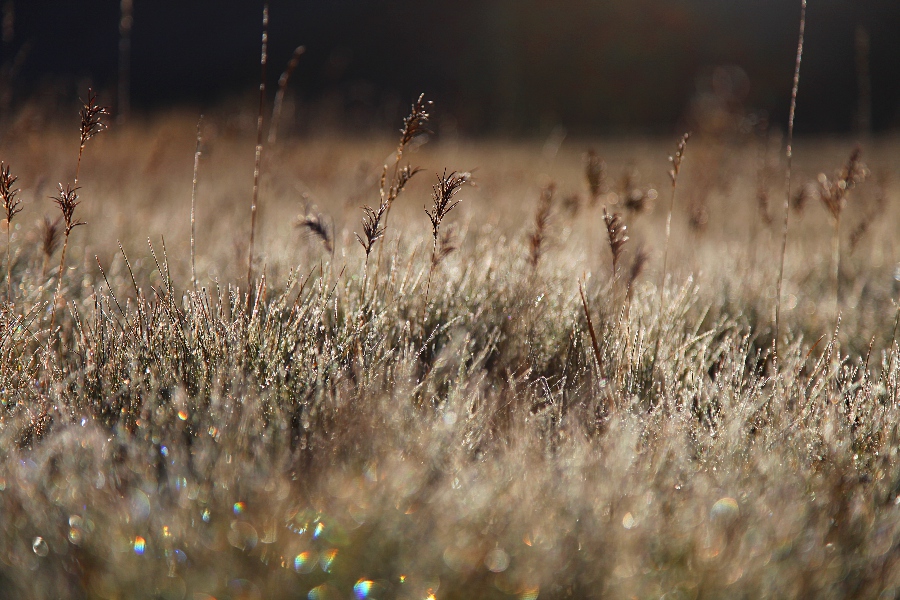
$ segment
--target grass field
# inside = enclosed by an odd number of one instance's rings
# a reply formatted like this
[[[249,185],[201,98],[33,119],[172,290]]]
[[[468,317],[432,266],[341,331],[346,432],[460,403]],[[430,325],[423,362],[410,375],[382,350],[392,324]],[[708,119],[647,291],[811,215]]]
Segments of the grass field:
[[[311,598],[796,598],[896,597],[900,592],[900,481],[898,385],[898,139],[865,141],[836,220],[821,199],[838,188],[855,139],[802,139],[795,146],[792,211],[788,235],[777,358],[772,351],[785,184],[784,150],[777,138],[693,136],[678,174],[667,257],[666,226],[674,189],[668,172],[678,139],[551,139],[544,143],[414,137],[397,158],[397,139],[284,138],[263,150],[250,294],[247,287],[255,133],[235,118],[204,121],[194,210],[196,285],[192,282],[191,213],[196,121],[178,113],[109,130],[84,145],[73,224],[62,264],[62,230],[50,236],[42,216],[57,220],[56,182],[72,182],[79,145],[75,126],[42,125],[24,113],[0,139],[0,157],[10,168],[22,207],[9,228],[9,292],[3,284],[0,428],[0,590],[9,598]],[[389,209],[364,231],[362,204],[378,212],[383,188]],[[627,226],[626,234],[604,219],[604,208]],[[407,184],[399,165],[423,168]]]

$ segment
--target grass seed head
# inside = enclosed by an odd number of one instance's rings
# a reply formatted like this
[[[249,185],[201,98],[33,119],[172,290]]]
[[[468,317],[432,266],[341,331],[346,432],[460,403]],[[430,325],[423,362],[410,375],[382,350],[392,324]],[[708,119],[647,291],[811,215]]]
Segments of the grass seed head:
[[[644,188],[634,187],[625,194],[624,201],[624,207],[629,211],[633,213],[639,213],[647,211],[652,203],[658,196],[656,189],[652,188],[642,189]]]
[[[604,206],[603,213],[603,217],[607,232],[608,240],[613,258],[613,272],[616,272],[619,259],[629,238],[626,234],[627,228],[622,219],[620,214],[616,213],[609,213]]]
[[[677,185],[677,180],[683,160],[686,147],[686,145],[690,137],[690,133],[685,133],[682,137],[677,146],[675,155],[669,157],[669,161],[672,163],[672,167],[669,172],[669,174],[673,187]]]
[[[629,270],[627,287],[629,296],[631,296],[635,284],[637,280],[643,272],[648,262],[649,262],[650,254],[643,246],[639,246],[635,253]]]
[[[59,247],[62,238],[61,221],[61,216],[55,220],[51,220],[48,216],[44,216],[41,223],[40,228],[41,251],[44,257],[48,258],[52,256]]]
[[[584,158],[585,174],[588,184],[592,205],[596,203],[600,196],[607,191],[606,174],[606,165],[604,161],[593,149],[589,149]]]
[[[797,215],[802,215],[808,202],[815,199],[819,196],[817,185],[810,182],[808,182],[800,186],[790,199],[790,207]]]
[[[456,229],[451,224],[442,231],[438,239],[437,250],[432,257],[432,264],[435,268],[442,263],[444,259],[458,249],[458,243]]]
[[[83,106],[80,112],[81,120],[81,147],[83,148],[90,139],[106,129],[106,125],[102,121],[102,117],[110,114],[108,107],[102,106],[97,103],[97,97],[93,90],[88,89],[88,101],[82,101]]]
[[[77,220],[74,216],[74,212],[76,208],[80,203],[77,193],[77,189],[68,184],[63,188],[62,184],[58,184],[58,195],[50,198],[57,204],[61,212],[65,227],[64,230],[67,236],[75,227],[86,224],[86,223]]]
[[[377,210],[368,205],[362,207],[364,214],[362,222],[364,231],[363,236],[355,234],[356,238],[363,247],[367,257],[369,256],[376,241],[384,235],[385,229],[381,224],[382,218],[387,208],[387,204],[382,203]]]
[[[18,178],[10,174],[10,166],[0,162],[0,201],[2,201],[7,221],[7,228],[11,225],[13,217],[21,211],[21,200],[18,196],[20,190],[14,186]]]
[[[542,188],[537,208],[535,213],[533,230],[529,236],[529,263],[534,270],[536,268],[541,258],[546,251],[546,242],[550,221],[553,199],[555,191],[555,185],[552,183]]]
[[[332,252],[333,246],[331,231],[325,220],[324,216],[318,213],[311,213],[299,216],[296,225],[303,233],[319,240],[327,252]]]
[[[835,221],[839,220],[845,204],[849,191],[864,181],[868,173],[868,169],[861,160],[861,148],[857,145],[852,152],[846,164],[837,174],[835,180],[830,180],[823,172],[819,176],[819,196],[828,212]]]
[[[398,155],[402,154],[403,151],[414,138],[422,134],[429,133],[427,126],[430,116],[429,110],[432,105],[431,101],[425,101],[424,94],[420,94],[416,102],[412,105],[410,114],[404,120],[401,130],[401,136],[398,148]]]
[[[437,240],[441,223],[451,210],[459,204],[461,200],[454,200],[455,196],[465,184],[469,182],[471,173],[459,173],[454,171],[448,175],[445,168],[444,174],[438,176],[438,183],[433,186],[433,205],[430,212],[426,207],[425,211],[431,221],[433,237]]]

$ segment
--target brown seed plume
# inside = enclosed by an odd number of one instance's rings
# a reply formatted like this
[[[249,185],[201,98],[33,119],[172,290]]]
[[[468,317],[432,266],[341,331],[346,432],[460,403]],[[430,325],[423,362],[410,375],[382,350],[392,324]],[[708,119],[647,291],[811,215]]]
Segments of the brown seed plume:
[[[553,199],[555,191],[555,185],[551,184],[544,187],[541,192],[537,208],[535,213],[533,229],[529,237],[529,263],[533,269],[536,269],[541,258],[546,251],[546,245],[551,213]]]
[[[456,228],[451,224],[442,231],[438,240],[437,251],[432,257],[432,264],[434,268],[442,263],[444,259],[458,249],[458,241],[456,235]]]
[[[410,114],[404,120],[403,126],[401,129],[401,136],[398,148],[398,161],[403,151],[413,139],[421,134],[429,133],[426,126],[430,117],[429,109],[432,103],[424,100],[424,94],[421,94],[412,106]]]
[[[587,180],[590,194],[590,204],[594,206],[602,194],[606,192],[607,187],[606,180],[606,165],[602,158],[591,148],[584,156],[585,172],[585,176]]]
[[[49,259],[58,249],[61,242],[61,216],[55,220],[51,220],[48,216],[44,216],[41,223],[40,228],[41,252],[45,259]]]
[[[20,191],[19,189],[13,187],[19,178],[10,174],[10,167],[2,162],[0,162],[0,200],[2,200],[4,210],[8,224],[12,222],[13,217],[21,211],[21,200],[17,197]]]
[[[327,252],[331,253],[333,250],[332,238],[329,226],[326,223],[323,215],[316,213],[309,213],[311,214],[301,215],[298,219],[296,225],[303,232],[307,235],[314,237],[320,241]]]
[[[405,149],[414,138],[428,132],[426,125],[430,116],[428,110],[432,103],[424,100],[424,94],[421,94],[411,108],[411,112],[404,120],[399,143],[395,153],[393,173],[388,180],[388,164],[383,165],[379,188],[380,200],[377,209],[367,205],[363,205],[363,235],[355,234],[356,238],[363,247],[366,254],[366,264],[376,242],[383,236],[386,230],[387,217],[394,202],[408,183],[421,169],[408,165],[400,167],[400,163]]]
[[[649,262],[650,254],[644,247],[640,246],[635,253],[634,257],[629,270],[627,285],[627,294],[630,299],[632,295],[634,286],[637,280],[643,272],[648,262]]]
[[[624,249],[625,243],[630,239],[626,234],[627,227],[618,213],[609,213],[604,206],[603,217],[607,232],[609,245],[612,253],[613,265],[613,276],[616,277],[618,261]]]
[[[14,186],[18,178],[10,174],[10,167],[2,162],[0,162],[0,196],[6,217],[7,249],[7,283],[8,291],[7,298],[12,303],[11,265],[11,252],[10,245],[12,222],[13,218],[22,210],[21,205],[21,200],[17,197],[20,190]]]
[[[439,263],[439,243],[441,243],[440,226],[443,220],[460,202],[455,196],[465,184],[470,181],[471,173],[466,172],[462,173],[453,172],[448,175],[445,168],[443,175],[438,175],[438,183],[433,186],[433,204],[431,210],[425,209],[432,225],[433,245],[430,268],[427,280],[425,298],[423,306],[423,323],[427,314],[431,280],[436,267]]]
[[[819,186],[819,196],[828,212],[835,221],[839,220],[847,199],[849,191],[864,181],[868,173],[868,169],[861,160],[861,148],[857,145],[852,152],[846,164],[838,173],[834,180],[830,179],[823,173],[818,176]]]
[[[677,185],[677,180],[683,160],[686,147],[686,145],[690,137],[690,133],[685,133],[679,142],[676,149],[675,155],[669,157],[672,167],[669,172],[669,174],[673,188]]]
[[[459,204],[461,200],[454,200],[455,196],[470,179],[470,174],[453,172],[448,175],[445,170],[443,175],[438,177],[438,183],[433,186],[433,205],[430,212],[426,207],[425,211],[431,221],[433,237],[437,240],[441,223],[451,210]]]
[[[385,229],[381,224],[381,220],[387,208],[387,204],[380,204],[377,210],[368,205],[362,207],[364,214],[362,222],[363,228],[363,236],[355,234],[356,238],[363,247],[367,260],[376,242],[384,235]]]

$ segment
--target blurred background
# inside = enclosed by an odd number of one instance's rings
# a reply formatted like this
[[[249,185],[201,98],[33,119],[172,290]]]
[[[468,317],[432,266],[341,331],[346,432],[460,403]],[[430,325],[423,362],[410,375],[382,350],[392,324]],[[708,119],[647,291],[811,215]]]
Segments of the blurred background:
[[[358,0],[272,0],[268,83],[274,88],[297,44],[307,48],[292,79],[283,126],[295,132],[392,130],[419,91],[435,101],[438,130],[465,135],[539,136],[563,128],[571,135],[672,133],[686,127],[737,132],[753,128],[761,117],[780,127],[785,126],[797,40],[800,0]],[[258,82],[262,0],[0,0],[3,12],[0,88],[1,117],[8,119],[24,109],[71,112],[73,100],[93,85],[122,117],[182,107],[208,111],[237,109],[256,114],[253,99]],[[896,0],[811,0],[797,119],[798,132],[840,134],[896,131],[900,126],[900,1]]]

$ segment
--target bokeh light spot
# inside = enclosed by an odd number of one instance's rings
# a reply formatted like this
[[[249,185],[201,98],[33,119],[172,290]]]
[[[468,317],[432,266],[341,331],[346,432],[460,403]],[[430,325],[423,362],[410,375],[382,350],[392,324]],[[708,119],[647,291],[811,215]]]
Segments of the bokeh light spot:
[[[332,564],[338,553],[338,549],[331,549],[324,552],[320,557],[320,565],[323,571],[329,572],[332,566]]]
[[[293,567],[296,572],[306,574],[310,573],[315,568],[316,562],[315,557],[313,557],[311,553],[307,551],[308,552],[303,552],[295,556],[293,563]]]
[[[374,584],[372,581],[366,580],[359,580],[353,587],[355,597],[359,600],[362,600],[366,598],[369,598]]]
[[[711,519],[722,520],[729,520],[739,516],[739,507],[737,501],[731,497],[723,497],[714,503],[710,512]]]
[[[518,595],[519,600],[536,600],[539,595],[539,588],[535,587],[536,588],[530,588],[525,590]]]

